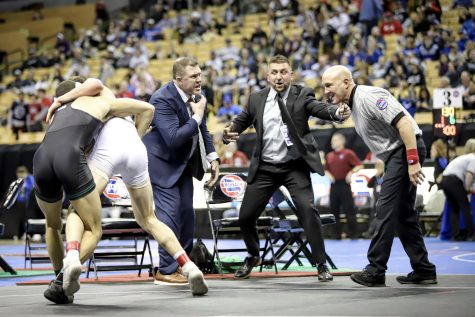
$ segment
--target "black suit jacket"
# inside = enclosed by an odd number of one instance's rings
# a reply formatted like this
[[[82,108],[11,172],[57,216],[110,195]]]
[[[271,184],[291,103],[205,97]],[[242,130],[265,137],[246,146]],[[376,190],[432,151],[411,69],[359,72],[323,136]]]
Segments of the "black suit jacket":
[[[324,176],[324,170],[321,162],[317,143],[311,134],[308,122],[309,117],[312,116],[327,120],[339,121],[335,114],[338,107],[317,101],[313,91],[309,88],[296,85],[291,85],[287,101],[286,106],[298,131],[298,138],[300,138],[306,149],[306,153],[299,153],[308,165],[311,171]],[[233,120],[234,126],[233,131],[240,133],[252,125],[256,128],[257,139],[253,155],[251,160],[247,182],[251,184],[259,167],[263,143],[263,115],[266,101],[270,88],[265,88],[250,95],[248,106]],[[292,134],[292,138],[297,137]]]

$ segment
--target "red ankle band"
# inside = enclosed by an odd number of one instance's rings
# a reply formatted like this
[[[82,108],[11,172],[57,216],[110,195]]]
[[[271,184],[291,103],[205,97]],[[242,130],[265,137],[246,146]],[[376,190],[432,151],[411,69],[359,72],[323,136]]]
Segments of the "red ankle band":
[[[78,250],[79,252],[80,246],[80,242],[78,241],[70,241],[72,242],[67,242],[66,245],[66,252],[68,252],[70,250]]]
[[[183,267],[186,263],[191,261],[187,254],[185,253],[181,254],[181,255],[177,257],[176,261],[177,261],[180,267]]]

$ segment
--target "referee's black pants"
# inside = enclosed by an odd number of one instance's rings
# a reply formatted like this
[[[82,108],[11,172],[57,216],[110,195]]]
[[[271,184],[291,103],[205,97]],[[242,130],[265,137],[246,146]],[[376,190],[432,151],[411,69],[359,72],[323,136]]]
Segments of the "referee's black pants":
[[[471,237],[474,233],[471,209],[469,201],[467,197],[467,193],[462,181],[457,176],[453,175],[442,176],[443,178],[441,185],[451,210],[451,236],[455,239],[460,237],[459,226],[459,214],[460,210],[462,211],[463,219],[465,223],[467,231],[467,236]]]
[[[239,214],[239,222],[243,237],[248,253],[253,256],[259,256],[259,242],[258,233],[256,228],[257,220],[265,208],[271,197],[280,186],[285,186],[290,193],[293,202],[296,208],[296,215],[300,223],[303,228],[312,251],[312,259],[315,264],[325,263],[326,259],[322,228],[320,217],[318,211],[314,205],[314,197],[308,165],[302,160],[289,161],[291,162],[276,165],[266,163],[261,161],[259,168],[252,183],[248,184],[243,199]]]
[[[340,214],[341,212],[345,213],[347,222],[348,234],[349,238],[356,238],[357,227],[355,206],[350,184],[347,183],[345,179],[341,180],[337,180],[331,185],[330,192],[330,206],[331,212],[335,215],[336,223],[336,231],[337,239],[340,239],[342,231],[342,227],[340,219]]]
[[[421,229],[418,220],[418,216],[414,208],[416,196],[416,187],[411,183],[409,178],[405,147],[403,146],[394,151],[386,162],[386,169],[379,199],[376,205],[376,230],[371,241],[367,256],[369,261],[366,270],[373,275],[385,275],[393,241],[395,234],[398,235],[405,251],[409,257],[411,266],[415,272],[422,273],[435,273],[436,269],[434,265],[428,260],[428,253],[425,246]],[[419,138],[417,143],[419,155],[422,164],[426,155],[426,150],[423,141]]]

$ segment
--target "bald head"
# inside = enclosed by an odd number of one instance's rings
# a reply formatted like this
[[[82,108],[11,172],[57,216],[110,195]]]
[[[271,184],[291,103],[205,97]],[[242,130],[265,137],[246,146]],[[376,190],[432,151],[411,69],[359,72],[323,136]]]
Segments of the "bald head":
[[[326,97],[329,102],[335,104],[344,103],[348,103],[349,98],[351,94],[351,91],[355,85],[352,75],[348,68],[344,66],[340,65],[332,66],[325,71],[322,76],[322,83],[324,87]]]
[[[323,74],[322,79],[326,77],[331,77],[341,79],[348,79],[352,81],[353,81],[353,78],[351,73],[348,68],[342,65],[336,65],[328,68]]]

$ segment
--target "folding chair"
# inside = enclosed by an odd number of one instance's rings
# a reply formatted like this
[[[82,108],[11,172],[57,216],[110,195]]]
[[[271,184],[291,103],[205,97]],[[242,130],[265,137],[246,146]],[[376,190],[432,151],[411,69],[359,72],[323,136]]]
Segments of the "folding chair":
[[[242,173],[231,173],[220,175],[214,187],[210,190],[205,187],[205,196],[214,246],[213,249],[213,262],[215,258],[218,263],[218,271],[222,276],[223,272],[223,266],[231,264],[235,265],[239,263],[226,263],[221,261],[220,253],[229,252],[246,252],[247,248],[218,248],[218,242],[219,236],[223,234],[237,234],[241,233],[239,225],[239,217],[213,219],[210,205],[229,203],[233,201],[241,201],[246,187],[247,175]],[[258,218],[257,225],[258,233],[263,234],[265,239],[265,246],[260,248],[262,263],[259,270],[262,271],[263,265],[273,265],[277,274],[277,267],[274,258],[274,252],[272,246],[270,235],[273,227],[273,218],[269,216],[262,216]],[[270,251],[272,258],[266,261],[265,257]]]
[[[311,252],[308,247],[308,241],[304,235],[304,230],[301,226],[295,214],[296,208],[291,199],[290,198],[290,194],[284,186],[281,186],[274,194],[271,200],[271,203],[277,216],[276,220],[274,222],[273,232],[275,236],[272,243],[273,245],[278,247],[277,251],[275,251],[275,256],[276,260],[285,263],[282,270],[286,270],[295,261],[299,266],[303,265],[299,258],[305,257],[313,267],[316,265],[313,261]],[[335,218],[333,214],[321,214],[320,218],[323,226],[329,225],[335,223]],[[285,201],[290,209],[294,214],[292,215],[287,215],[280,209],[279,204]],[[337,269],[336,265],[325,251],[327,261],[333,269]],[[287,260],[281,260],[288,251],[292,256]]]

